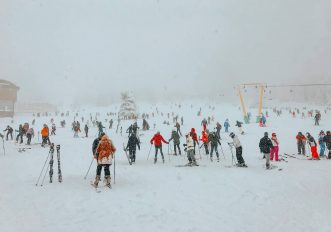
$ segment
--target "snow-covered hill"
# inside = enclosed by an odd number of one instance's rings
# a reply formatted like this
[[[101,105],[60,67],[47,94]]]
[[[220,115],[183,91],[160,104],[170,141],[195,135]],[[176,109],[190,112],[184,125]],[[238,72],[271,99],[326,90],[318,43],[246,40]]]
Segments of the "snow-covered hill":
[[[322,115],[321,126],[315,128],[312,118],[292,118],[285,110],[279,118],[270,111],[266,129],[254,124],[244,125],[245,135],[239,137],[243,145],[243,156],[249,168],[231,167],[231,153],[227,143],[230,139],[223,129],[221,134],[224,157],[220,151],[221,163],[211,162],[201,149],[202,160],[197,154],[199,167],[191,167],[180,168],[175,165],[188,163],[185,156],[168,156],[168,146],[164,145],[163,149],[166,156],[166,163],[153,164],[154,148],[148,161],[147,157],[150,149],[150,140],[157,129],[168,140],[173,127],[172,118],[167,119],[167,113],[175,112],[184,117],[184,125],[181,131],[186,133],[194,126],[201,135],[201,119],[214,115],[215,120],[208,128],[213,129],[218,120],[223,125],[225,118],[230,118],[230,130],[236,133],[235,120],[242,120],[241,113],[237,107],[219,104],[214,110],[207,104],[201,104],[202,116],[197,116],[200,105],[183,104],[180,109],[174,105],[158,105],[159,115],[148,120],[152,130],[147,132],[140,131],[141,149],[137,154],[136,165],[130,166],[122,149],[123,143],[127,142],[126,130],[132,121],[122,122],[123,136],[115,133],[117,120],[112,130],[106,130],[118,150],[116,154],[116,181],[112,189],[100,188],[102,192],[98,193],[89,185],[95,176],[95,162],[87,180],[83,180],[92,158],[91,145],[97,133],[97,128],[91,128],[89,138],[74,138],[70,127],[75,111],[68,118],[53,117],[58,127],[57,135],[51,137],[52,143],[61,144],[61,155],[63,182],[57,183],[57,165],[54,165],[54,183],[48,183],[48,175],[43,187],[34,186],[50,149],[34,145],[24,153],[17,152],[20,146],[10,141],[5,143],[6,155],[0,154],[0,231],[7,232],[19,231],[26,232],[49,232],[132,231],[154,232],[159,231],[211,231],[289,231],[293,232],[314,231],[331,231],[330,215],[331,181],[331,164],[329,160],[311,161],[304,157],[294,158],[287,158],[285,162],[272,163],[282,169],[265,170],[265,164],[259,151],[258,143],[264,132],[276,132],[280,141],[280,153],[297,154],[295,137],[298,131],[309,132],[317,139],[318,131],[331,129],[330,112]],[[25,115],[16,117],[13,124],[7,119],[0,119],[0,128],[4,128],[10,123],[16,130],[20,123],[31,122],[34,117]],[[50,125],[51,117],[36,118],[35,130],[40,130],[43,123]],[[139,105],[139,111],[149,113],[155,110],[155,106],[147,105]],[[106,113],[115,109],[108,108],[102,110],[100,118],[107,128]],[[59,123],[64,118],[67,122],[67,128],[60,128]],[[90,111],[86,110],[79,113],[88,119]],[[170,126],[163,124],[165,120],[170,120]],[[38,143],[37,135],[32,143]],[[140,127],[142,120],[137,120]]]

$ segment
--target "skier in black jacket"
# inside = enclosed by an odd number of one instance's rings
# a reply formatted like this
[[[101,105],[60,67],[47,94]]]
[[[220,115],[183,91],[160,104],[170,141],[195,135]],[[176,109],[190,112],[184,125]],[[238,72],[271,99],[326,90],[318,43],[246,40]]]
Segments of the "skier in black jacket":
[[[127,150],[129,151],[129,155],[131,162],[131,163],[135,163],[136,157],[136,147],[138,146],[139,151],[140,149],[140,142],[138,138],[137,138],[135,134],[132,133],[129,138],[128,143],[126,149]]]
[[[7,142],[10,134],[11,137],[11,140],[13,140],[13,128],[8,125],[6,129],[3,131],[6,132],[7,130],[6,137]]]
[[[324,141],[326,144],[326,146],[329,151],[328,156],[328,157],[326,158],[331,159],[331,132],[329,131],[327,131],[325,136],[324,137]]]
[[[261,153],[263,153],[266,159],[266,169],[270,169],[270,151],[272,147],[273,149],[273,145],[271,140],[268,136],[268,132],[266,132],[265,131],[264,136],[260,141],[259,146]]]
[[[209,134],[209,141],[211,145],[211,149],[210,156],[211,161],[213,161],[213,155],[214,149],[216,154],[217,160],[218,163],[219,161],[219,156],[218,149],[217,149],[219,144],[220,146],[221,144],[219,138],[217,134],[217,132],[213,132]]]
[[[92,150],[93,155],[97,157],[96,150],[102,137],[106,134],[102,132],[99,136],[98,138],[97,138],[93,141]]]
[[[170,140],[169,138],[169,143],[172,139],[173,140],[174,146],[174,155],[177,155],[177,148],[179,152],[179,155],[181,155],[180,142],[180,136],[178,132],[178,131],[175,130],[177,129],[173,129],[172,132]]]

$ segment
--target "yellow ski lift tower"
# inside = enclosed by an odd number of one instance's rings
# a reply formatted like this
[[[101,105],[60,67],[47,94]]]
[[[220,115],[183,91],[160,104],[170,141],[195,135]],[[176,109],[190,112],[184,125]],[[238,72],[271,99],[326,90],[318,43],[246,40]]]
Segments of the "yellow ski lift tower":
[[[263,98],[264,92],[264,91],[267,86],[267,84],[265,83],[248,83],[244,84],[241,84],[237,86],[238,93],[240,100],[241,106],[244,116],[244,121],[246,124],[250,122],[243,98],[242,90],[246,88],[247,87],[252,87],[259,88],[259,106],[258,110],[257,123],[262,115]]]
[[[268,85],[265,83],[247,83],[245,84],[241,84],[237,86],[238,93],[240,100],[242,111],[243,109],[244,119],[245,123],[249,123],[249,119],[244,102],[243,98],[242,89],[244,89],[247,87],[254,87],[259,89],[259,105],[258,112],[257,121],[258,123],[262,115],[263,99],[264,93],[266,88],[279,88],[298,87],[312,87],[321,86],[325,87],[327,86],[331,86],[331,83],[326,83],[320,84],[322,83],[302,84],[298,84],[278,85]]]

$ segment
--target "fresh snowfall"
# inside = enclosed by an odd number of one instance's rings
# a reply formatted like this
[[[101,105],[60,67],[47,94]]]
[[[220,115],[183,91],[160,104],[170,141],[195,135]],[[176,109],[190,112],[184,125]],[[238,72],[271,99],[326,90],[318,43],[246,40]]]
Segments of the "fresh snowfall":
[[[331,129],[331,111],[325,107],[292,105],[288,107],[263,109],[264,121],[256,124],[255,114],[249,124],[243,123],[242,130],[236,126],[236,121],[244,122],[241,111],[236,105],[184,102],[180,104],[140,104],[137,110],[139,114],[137,119],[123,118],[118,122],[119,105],[105,108],[89,108],[77,110],[66,110],[44,114],[19,114],[12,118],[0,118],[0,126],[3,137],[0,153],[0,231],[5,232],[21,231],[26,232],[76,232],[106,231],[123,232],[142,231],[146,232],[167,231],[193,232],[240,231],[288,231],[292,232],[331,231],[330,215],[331,211],[331,162],[328,158],[327,146],[323,156],[320,152],[321,145],[319,139],[322,129],[325,133]],[[100,122],[104,128],[100,128],[108,136],[116,150],[113,154],[110,168],[111,184],[108,188],[103,168],[99,183],[95,186],[97,162],[92,151],[92,144],[99,135]],[[180,126],[180,143],[181,155],[174,153],[174,142],[162,143],[164,164],[160,152],[154,164],[155,148],[150,141],[158,131],[167,142],[176,128],[175,116]],[[222,127],[219,134],[221,146],[218,144],[219,161],[214,152],[212,161],[201,141],[203,130],[210,135],[215,131],[217,121]],[[269,139],[275,132],[278,142],[279,154],[277,162],[274,156],[269,167],[259,145],[267,131]],[[129,152],[126,148],[129,134],[126,129],[136,122],[138,127],[135,133],[140,142],[140,151],[137,147],[135,162],[130,165]],[[195,128],[199,143],[196,148],[195,155],[196,162],[190,163],[185,150],[186,136],[190,131]],[[19,125],[27,123],[34,129],[31,145],[27,145],[27,136],[23,135],[23,143],[16,142],[16,137],[19,133]],[[247,167],[239,167],[231,135],[239,139],[242,147],[242,156]],[[49,127],[50,142],[54,144],[54,155],[48,142],[43,148],[41,132],[45,124]],[[305,154],[298,154],[297,139],[298,131],[308,140],[304,144]],[[312,156],[307,135],[307,131],[316,140],[318,157]],[[6,140],[7,125],[14,129],[13,139]],[[53,178],[50,184],[50,155],[53,156]],[[150,128],[143,128],[143,112]],[[320,112],[319,125],[315,125],[316,112]],[[230,126],[226,133],[224,125],[227,118]],[[81,130],[71,124],[78,120]],[[56,126],[55,135],[51,135],[52,126]],[[87,138],[84,129],[86,124],[89,128]],[[202,122],[205,118],[207,122],[205,129]],[[60,146],[58,162],[57,144]],[[109,122],[112,118],[113,124],[110,129]],[[206,143],[210,154],[210,143]],[[258,109],[249,109],[252,113]],[[62,176],[59,180],[59,168]]]

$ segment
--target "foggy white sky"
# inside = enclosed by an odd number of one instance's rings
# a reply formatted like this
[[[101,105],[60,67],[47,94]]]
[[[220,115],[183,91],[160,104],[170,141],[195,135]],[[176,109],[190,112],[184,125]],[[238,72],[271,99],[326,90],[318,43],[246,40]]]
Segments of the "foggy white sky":
[[[138,97],[154,98],[177,92],[182,96],[215,94],[224,90],[230,91],[233,84],[254,81],[260,81],[272,83],[291,83],[303,77],[308,83],[322,78],[331,79],[331,13],[331,0],[157,0],[0,0],[0,79],[6,79],[14,82],[21,87],[19,101],[49,101],[55,103],[94,100],[117,97],[122,90],[133,90]]]

